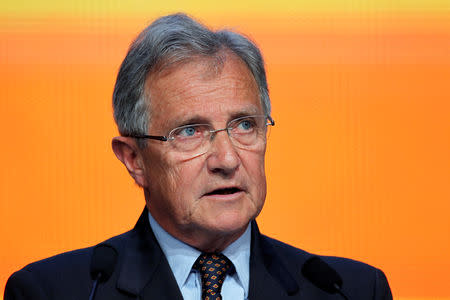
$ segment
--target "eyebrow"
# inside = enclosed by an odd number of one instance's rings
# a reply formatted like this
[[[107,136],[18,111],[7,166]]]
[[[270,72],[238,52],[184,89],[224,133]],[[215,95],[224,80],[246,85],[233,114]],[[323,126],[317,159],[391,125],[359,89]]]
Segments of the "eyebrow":
[[[186,125],[197,124],[207,124],[209,123],[208,119],[202,116],[198,115],[194,115],[186,119],[184,119],[180,118],[171,123],[175,125],[172,127],[178,127]]]
[[[227,121],[229,122],[235,119],[248,116],[255,115],[261,115],[264,113],[259,113],[255,111],[253,112],[239,112],[232,114],[229,120]]]
[[[187,119],[179,121],[178,120],[172,123],[172,128],[180,127],[182,126],[194,124],[211,124],[211,119],[207,117],[199,115],[193,115]],[[262,112],[258,112],[258,109],[255,107],[249,107],[249,108],[239,111],[231,113],[231,114],[227,122],[229,122],[234,119],[247,116],[261,114],[265,114]]]

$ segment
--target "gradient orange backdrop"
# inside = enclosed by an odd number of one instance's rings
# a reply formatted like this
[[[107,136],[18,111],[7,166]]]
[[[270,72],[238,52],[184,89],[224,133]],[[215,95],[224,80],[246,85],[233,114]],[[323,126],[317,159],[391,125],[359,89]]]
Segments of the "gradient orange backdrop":
[[[111,139],[117,132],[112,118],[111,97],[116,73],[131,40],[155,17],[169,12],[186,11],[214,28],[230,27],[248,35],[257,42],[265,56],[276,127],[272,128],[267,155],[268,197],[259,221],[262,232],[303,249],[321,254],[344,256],[364,261],[382,268],[387,275],[396,299],[450,299],[450,97],[450,11],[448,1],[339,1],[325,0],[312,3],[237,1],[219,5],[201,1],[185,4],[169,1],[163,5],[138,1],[79,1],[68,4],[52,1],[0,4],[0,124],[1,128],[0,209],[0,286],[2,290],[9,275],[29,262],[75,248],[90,246],[132,227],[144,205],[143,197],[109,147]]]

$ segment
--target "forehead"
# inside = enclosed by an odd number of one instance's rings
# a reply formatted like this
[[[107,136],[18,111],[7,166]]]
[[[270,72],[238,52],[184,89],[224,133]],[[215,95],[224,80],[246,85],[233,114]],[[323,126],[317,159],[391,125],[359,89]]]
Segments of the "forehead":
[[[180,121],[197,116],[203,119],[228,119],[234,115],[241,114],[263,114],[262,107],[256,82],[252,74],[244,62],[233,54],[224,54],[221,59],[209,58],[197,58],[172,68],[161,74],[151,74],[147,81],[147,91],[150,97],[151,127],[159,127],[174,121]]]

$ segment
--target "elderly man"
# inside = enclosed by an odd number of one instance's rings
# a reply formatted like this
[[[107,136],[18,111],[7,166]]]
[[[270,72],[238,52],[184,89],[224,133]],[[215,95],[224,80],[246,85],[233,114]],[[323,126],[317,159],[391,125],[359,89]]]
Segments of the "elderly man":
[[[10,276],[5,292],[5,299],[224,299],[392,299],[387,280],[380,270],[361,263],[341,258],[319,257],[261,235],[255,221],[263,206],[266,194],[264,162],[268,127],[273,125],[263,60],[257,47],[245,37],[229,31],[213,32],[183,14],[175,14],[158,19],[141,33],[131,46],[118,74],[113,97],[114,115],[121,135],[113,139],[112,148],[133,179],[144,191],[146,206],[134,229],[91,248],[74,251],[31,264]]]

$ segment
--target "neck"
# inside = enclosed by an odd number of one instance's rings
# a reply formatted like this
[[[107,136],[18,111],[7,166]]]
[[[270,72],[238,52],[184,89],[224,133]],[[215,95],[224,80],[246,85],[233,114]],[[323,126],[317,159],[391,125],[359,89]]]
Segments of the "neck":
[[[200,230],[197,228],[190,228],[190,226],[170,226],[164,221],[168,218],[160,218],[151,211],[149,206],[148,209],[152,217],[158,224],[161,228],[173,237],[182,242],[202,252],[209,253],[221,253],[230,245],[243,235],[248,226],[248,223],[241,228],[232,232],[226,231],[228,232],[205,230]]]
[[[225,235],[221,234],[218,234],[214,236],[210,235],[205,236],[203,239],[199,239],[197,235],[193,235],[193,238],[182,241],[203,252],[208,253],[219,253],[223,252],[226,248],[238,239],[245,231],[247,227],[246,227],[233,234],[229,234]]]
[[[248,225],[234,232],[217,232],[197,230],[190,230],[188,229],[180,231],[176,230],[171,230],[165,227],[156,219],[156,220],[164,230],[177,239],[197,249],[202,252],[209,253],[218,253],[223,252],[226,248],[240,237],[245,231]]]

